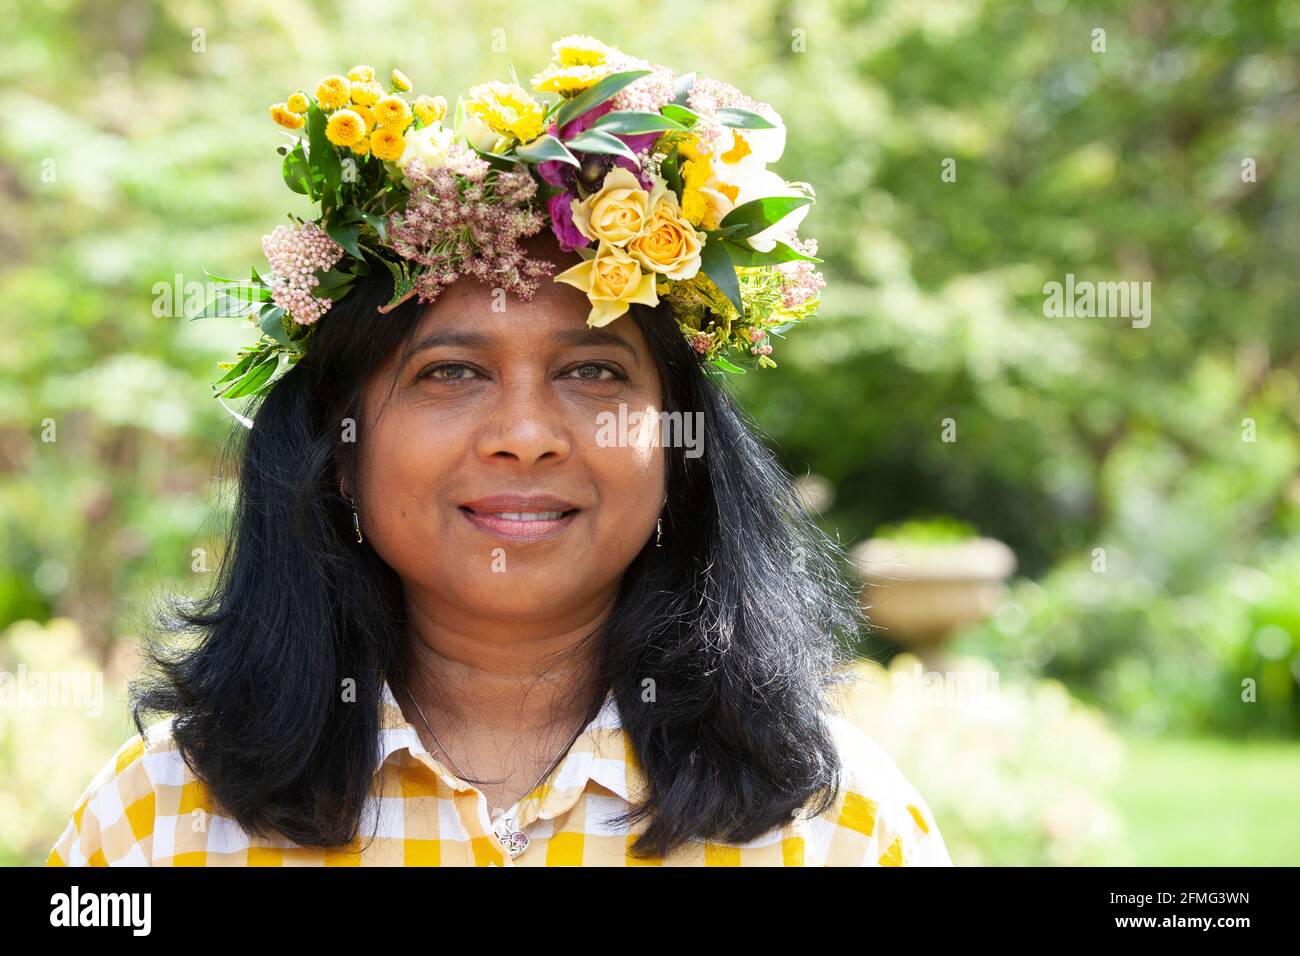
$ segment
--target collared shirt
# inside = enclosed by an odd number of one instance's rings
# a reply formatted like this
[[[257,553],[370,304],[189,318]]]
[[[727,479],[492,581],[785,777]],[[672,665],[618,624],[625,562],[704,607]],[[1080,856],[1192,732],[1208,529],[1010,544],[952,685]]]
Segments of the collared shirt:
[[[819,815],[796,814],[787,824],[745,844],[693,842],[660,859],[633,857],[629,846],[648,823],[622,827],[608,821],[646,793],[646,781],[612,693],[547,779],[497,820],[492,820],[485,796],[428,753],[385,681],[381,709],[380,764],[362,816],[361,837],[350,846],[330,850],[303,847],[284,839],[250,837],[233,819],[223,815],[185,763],[170,733],[171,719],[158,722],[126,742],[91,781],[48,858],[47,866],[274,866],[462,866],[630,866],[641,865],[772,866],[953,865],[943,840],[924,800],[879,745],[838,715],[829,715],[843,765],[842,784],[831,807]]]

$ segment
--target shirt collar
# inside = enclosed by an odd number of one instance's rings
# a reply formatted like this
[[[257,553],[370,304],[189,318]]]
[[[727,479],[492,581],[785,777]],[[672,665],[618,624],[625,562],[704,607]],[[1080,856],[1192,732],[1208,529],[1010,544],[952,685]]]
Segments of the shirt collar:
[[[630,802],[632,791],[642,787],[639,762],[622,725],[616,699],[611,689],[607,694],[598,713],[585,727],[549,778],[538,817],[548,818],[570,807],[591,782],[596,783]],[[415,756],[423,757],[447,786],[454,790],[473,789],[426,749],[412,724],[406,720],[388,681],[384,679],[382,691],[380,737],[381,755],[379,765],[380,769],[395,755],[404,750]]]

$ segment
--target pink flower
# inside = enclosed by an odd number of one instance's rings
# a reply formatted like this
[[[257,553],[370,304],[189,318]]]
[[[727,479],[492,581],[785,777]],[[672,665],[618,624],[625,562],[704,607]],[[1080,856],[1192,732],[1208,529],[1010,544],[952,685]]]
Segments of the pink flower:
[[[573,222],[571,203],[576,197],[568,191],[551,196],[547,201],[551,222],[551,227],[563,251],[572,251],[576,248],[590,246],[591,240],[584,236]]]

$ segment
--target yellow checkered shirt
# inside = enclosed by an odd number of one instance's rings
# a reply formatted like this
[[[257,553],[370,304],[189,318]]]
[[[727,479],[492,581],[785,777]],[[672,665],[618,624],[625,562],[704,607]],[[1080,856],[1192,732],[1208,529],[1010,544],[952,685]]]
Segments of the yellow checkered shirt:
[[[605,820],[627,809],[633,796],[645,793],[646,781],[611,694],[550,776],[506,813],[510,827],[494,827],[484,795],[429,754],[384,683],[380,740],[383,757],[363,813],[361,838],[351,846],[327,850],[301,847],[287,840],[254,838],[215,808],[207,790],[185,764],[170,734],[170,720],[160,721],[128,740],[96,775],[78,801],[66,829],[49,854],[47,866],[99,866],[463,866],[848,866],[953,865],[927,804],[882,748],[841,716],[829,715],[844,766],[843,782],[832,807],[818,816],[797,814],[787,824],[743,845],[693,842],[660,859],[634,858],[628,848],[646,824],[618,828]]]

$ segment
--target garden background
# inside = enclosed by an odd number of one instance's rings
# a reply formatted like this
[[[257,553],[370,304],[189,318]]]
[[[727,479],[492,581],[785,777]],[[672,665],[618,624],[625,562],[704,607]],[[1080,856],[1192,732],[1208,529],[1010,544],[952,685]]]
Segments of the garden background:
[[[928,798],[957,864],[1300,864],[1300,478],[1300,284],[1300,2],[1017,0],[748,0],[557,4],[270,0],[0,0],[5,29],[0,80],[0,672],[102,672],[104,710],[0,707],[0,864],[42,862],[89,778],[131,732],[123,703],[135,642],[163,594],[203,588],[223,546],[217,452],[233,421],[208,395],[216,364],[252,334],[238,319],[187,322],[159,296],[261,260],[259,241],[294,206],[281,180],[268,104],[358,62],[405,70],[420,91],[454,97],[472,82],[529,75],[549,60],[551,40],[580,31],[682,72],[698,67],[777,107],[790,131],[778,172],[814,182],[818,199],[801,232],[818,238],[829,283],[822,314],[775,352],[780,368],[736,379],[734,387],[790,468],[821,488],[822,520],[849,548],[880,534],[936,545],[974,533],[1005,542],[1016,555],[1016,575],[987,616],[944,643],[946,668],[997,675],[997,694],[958,706],[897,693],[918,660],[890,633],[867,640],[856,712]],[[1047,315],[1044,286],[1067,278],[1151,283],[1150,320]]]

